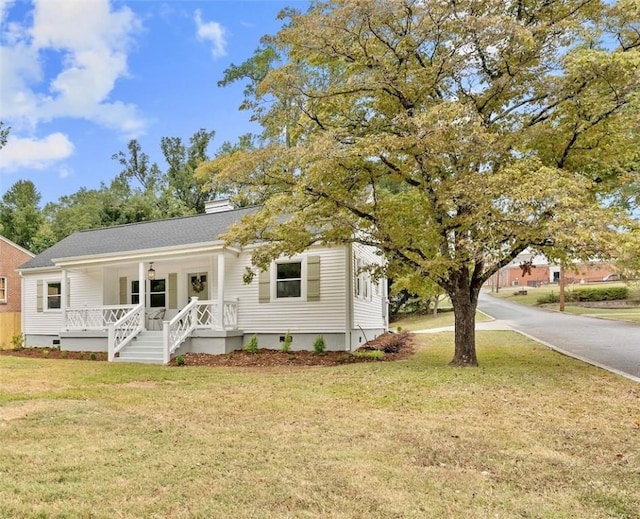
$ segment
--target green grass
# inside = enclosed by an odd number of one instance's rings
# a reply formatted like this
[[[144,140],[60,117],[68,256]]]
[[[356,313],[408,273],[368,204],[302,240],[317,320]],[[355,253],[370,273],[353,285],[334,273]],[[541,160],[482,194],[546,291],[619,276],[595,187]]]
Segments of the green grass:
[[[640,509],[640,390],[638,384],[562,356],[510,332],[478,332],[480,369],[457,369],[446,366],[452,355],[452,333],[423,336],[419,352],[408,361],[347,365],[334,368],[220,369],[190,367],[174,368],[91,362],[0,357],[0,518],[137,518],[142,517],[329,518],[513,518],[633,518]]]
[[[450,326],[454,326],[454,315],[452,311],[442,312],[435,316],[431,314],[427,315],[413,315],[399,319],[391,323],[390,327],[395,330],[400,326],[402,330],[413,331],[425,329],[430,329]],[[476,322],[484,322],[492,320],[487,315],[481,312],[476,312]]]
[[[640,322],[640,307],[633,307],[621,309],[611,308],[594,308],[575,306],[570,303],[565,303],[565,312],[577,315],[585,315],[609,319]],[[519,288],[517,287],[502,288],[499,292],[492,292],[491,296],[502,298],[514,302],[530,306],[537,306],[538,297],[552,293],[557,294],[559,290],[557,284],[552,286],[534,287],[521,287],[527,290],[527,295],[515,295]],[[610,287],[621,286],[626,286],[621,282],[612,282],[610,283],[601,283],[596,286]],[[640,296],[637,286],[630,286],[630,292],[633,298],[639,298]],[[559,305],[554,304],[550,305],[544,305],[544,309],[559,310]],[[567,291],[580,288],[582,285],[577,284],[567,286]]]

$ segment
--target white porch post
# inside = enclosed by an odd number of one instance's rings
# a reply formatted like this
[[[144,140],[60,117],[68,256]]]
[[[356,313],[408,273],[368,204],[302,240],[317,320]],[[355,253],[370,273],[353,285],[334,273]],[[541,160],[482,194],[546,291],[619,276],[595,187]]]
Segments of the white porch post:
[[[143,306],[143,308],[146,308],[146,277],[145,266],[144,262],[139,262],[139,301]],[[143,318],[143,329],[146,330],[146,311],[144,311]]]
[[[66,269],[62,269],[61,290],[61,297],[60,306],[62,315],[63,323],[63,329],[67,331],[67,311],[68,289],[68,278]]]
[[[217,320],[223,331],[225,329],[224,316],[224,301],[225,267],[225,258],[224,251],[217,256],[218,261],[217,276]]]

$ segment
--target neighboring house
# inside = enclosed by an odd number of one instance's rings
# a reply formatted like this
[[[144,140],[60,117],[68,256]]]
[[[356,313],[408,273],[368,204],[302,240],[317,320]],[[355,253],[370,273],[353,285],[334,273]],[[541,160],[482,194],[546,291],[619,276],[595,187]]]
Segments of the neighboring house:
[[[219,236],[254,208],[234,209],[227,205],[209,204],[208,214],[84,231],[73,234],[21,266],[20,271],[24,280],[23,317],[27,346],[58,346],[64,350],[108,351],[110,360],[166,362],[173,356],[187,352],[224,353],[240,348],[256,333],[260,347],[279,348],[288,330],[293,338],[292,349],[311,349],[316,338],[322,334],[328,350],[350,350],[388,330],[386,280],[373,281],[360,267],[383,261],[373,248],[357,245],[339,246],[317,245],[296,256],[275,261],[248,284],[243,283],[243,275],[251,264],[251,247],[226,246]]]
[[[534,254],[527,249],[520,254],[491,278],[487,284],[496,287],[539,286],[548,284],[559,283],[560,277],[560,266],[549,262],[545,256]],[[565,269],[566,282],[570,284],[575,283],[584,284],[600,282],[614,279],[616,271],[613,265],[607,262],[595,261],[582,263],[573,263]],[[531,262],[532,268],[525,276],[520,266],[526,262]]]
[[[13,336],[21,332],[21,277],[17,271],[18,267],[34,256],[33,254],[5,237],[0,236],[0,348],[8,346]]]

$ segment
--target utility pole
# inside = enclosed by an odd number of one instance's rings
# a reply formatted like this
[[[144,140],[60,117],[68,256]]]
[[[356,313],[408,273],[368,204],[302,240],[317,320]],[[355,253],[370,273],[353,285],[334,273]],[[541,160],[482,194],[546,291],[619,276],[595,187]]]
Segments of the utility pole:
[[[564,312],[565,310],[565,271],[563,263],[560,263],[560,268],[559,291],[559,311]]]

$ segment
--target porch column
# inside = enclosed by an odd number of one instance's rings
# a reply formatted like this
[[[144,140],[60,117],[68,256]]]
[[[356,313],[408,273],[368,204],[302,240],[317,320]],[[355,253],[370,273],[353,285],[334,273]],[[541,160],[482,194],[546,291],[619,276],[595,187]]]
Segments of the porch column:
[[[146,279],[145,262],[139,262],[139,301],[143,306],[144,309],[146,306]],[[143,329],[147,330],[146,329],[146,311],[143,315]]]
[[[68,294],[68,278],[66,269],[62,269],[61,289],[60,300],[60,305],[62,316],[63,323],[62,324],[63,329],[67,331],[67,303],[69,295]]]
[[[225,273],[225,256],[223,252],[217,255],[218,262],[217,277],[217,320],[220,325],[222,330],[226,329],[225,328],[224,321],[224,293]]]

